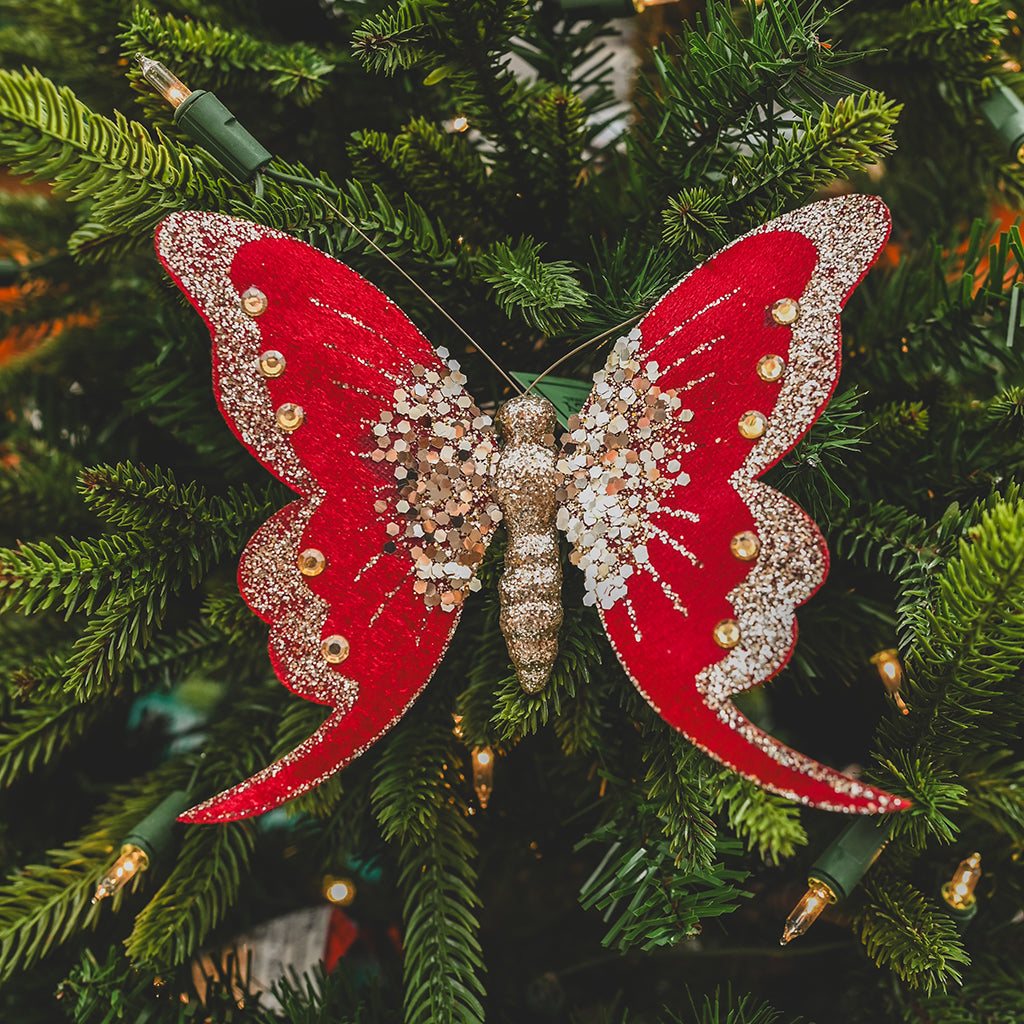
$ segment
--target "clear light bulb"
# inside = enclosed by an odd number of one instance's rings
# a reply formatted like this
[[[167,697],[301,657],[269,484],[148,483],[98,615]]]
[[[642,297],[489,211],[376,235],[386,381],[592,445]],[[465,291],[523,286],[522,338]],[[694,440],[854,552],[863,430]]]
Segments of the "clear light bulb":
[[[964,910],[972,906],[975,902],[974,891],[981,876],[981,853],[975,852],[961,862],[958,866],[950,882],[944,884],[941,891],[944,899],[954,910]]]
[[[330,902],[340,906],[348,906],[354,901],[356,893],[356,887],[350,878],[339,878],[332,876],[327,876],[324,881],[324,896]]]
[[[827,884],[811,878],[807,891],[790,914],[785,923],[780,945],[786,945],[793,939],[804,934],[817,919],[826,906],[836,902],[836,897]]]
[[[191,90],[186,86],[168,69],[161,63],[145,56],[138,52],[135,57],[144,78],[175,108],[179,107],[191,94]]]
[[[149,867],[149,859],[146,853],[139,847],[129,843],[122,846],[119,856],[99,881],[91,902],[95,904],[101,900],[118,892],[133,878]]]
[[[493,751],[489,746],[475,748],[472,753],[473,777],[473,786],[481,808],[486,809],[493,790],[493,770],[495,758]]]
[[[904,701],[900,693],[900,688],[903,678],[903,672],[897,649],[887,649],[879,652],[870,659],[871,663],[875,665],[886,690],[905,716],[911,710]]]

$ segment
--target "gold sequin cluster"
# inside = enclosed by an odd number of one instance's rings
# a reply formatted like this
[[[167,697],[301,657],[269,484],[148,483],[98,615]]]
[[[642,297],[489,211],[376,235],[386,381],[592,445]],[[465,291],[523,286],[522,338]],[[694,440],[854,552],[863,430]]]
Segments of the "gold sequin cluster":
[[[490,495],[489,477],[498,451],[491,417],[481,412],[463,388],[466,378],[453,359],[447,373],[417,365],[411,368],[416,384],[394,390],[395,411],[383,411],[372,429],[377,441],[370,460],[393,467],[394,487],[375,502],[375,510],[387,520],[383,553],[392,554],[401,549],[412,558],[416,573],[415,592],[422,595],[427,606],[451,611],[462,603],[467,592],[481,589],[475,573],[502,513]],[[448,352],[438,349],[439,357],[448,360]]]
[[[559,511],[557,522],[575,548],[570,559],[585,572],[585,603],[608,609],[627,593],[626,581],[634,573],[634,564],[648,564],[647,542],[656,535],[670,543],[676,543],[650,519],[659,510],[696,520],[696,514],[663,509],[660,498],[672,487],[690,482],[677,456],[693,449],[685,439],[685,424],[693,419],[693,412],[684,408],[675,390],[663,391],[658,385],[660,370],[655,360],[641,366],[635,357],[640,345],[641,330],[635,329],[615,343],[604,369],[595,374],[595,388],[580,414],[569,419],[569,433],[563,436],[563,455],[557,463],[558,498],[567,502]]]

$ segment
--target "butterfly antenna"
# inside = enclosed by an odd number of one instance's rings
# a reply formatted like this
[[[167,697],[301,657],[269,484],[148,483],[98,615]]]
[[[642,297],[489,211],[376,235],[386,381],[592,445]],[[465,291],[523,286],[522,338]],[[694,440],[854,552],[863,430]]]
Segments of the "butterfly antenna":
[[[517,392],[522,392],[522,388],[455,319],[410,275],[368,235],[343,213],[341,209],[324,195],[329,188],[315,179],[307,179],[265,168],[263,173],[268,177],[284,182],[316,190],[322,202],[400,274],[439,312],[447,319]]]
[[[628,326],[635,324],[642,318],[643,314],[639,314],[612,327],[604,332],[581,343],[565,354],[553,363],[538,376],[526,389],[523,393],[528,394],[542,380],[563,363],[579,352]]]

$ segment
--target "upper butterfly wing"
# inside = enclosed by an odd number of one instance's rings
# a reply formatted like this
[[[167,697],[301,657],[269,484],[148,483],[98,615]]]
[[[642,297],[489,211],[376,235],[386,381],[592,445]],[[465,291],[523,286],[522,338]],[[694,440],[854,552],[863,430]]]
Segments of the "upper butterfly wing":
[[[818,203],[779,218],[732,243],[685,277],[614,350],[572,428],[561,466],[569,499],[560,523],[576,546],[573,558],[587,574],[587,600],[598,605],[611,642],[633,682],[662,717],[713,757],[771,790],[821,808],[862,812],[897,809],[904,801],[844,776],[788,748],[758,729],[735,708],[729,697],[772,676],[786,664],[796,640],[795,610],[824,582],[828,552],[818,529],[796,504],[755,479],[789,450],[817,419],[835,387],[840,361],[839,315],[843,304],[879,253],[889,233],[888,211],[876,198],[854,195]]]
[[[169,273],[207,322],[213,337],[213,376],[218,403],[231,428],[258,460],[301,496],[270,519],[251,539],[240,562],[239,581],[244,599],[270,626],[269,650],[277,676],[294,692],[334,709],[322,726],[298,748],[241,784],[206,801],[181,817],[196,822],[233,820],[268,810],[318,784],[370,745],[401,716],[430,678],[455,628],[464,593],[478,586],[473,577],[498,514],[483,483],[494,449],[490,423],[466,395],[457,365],[444,362],[395,304],[355,272],[291,237],[248,222],[211,214],[181,213],[168,216],[157,232],[157,252]]]

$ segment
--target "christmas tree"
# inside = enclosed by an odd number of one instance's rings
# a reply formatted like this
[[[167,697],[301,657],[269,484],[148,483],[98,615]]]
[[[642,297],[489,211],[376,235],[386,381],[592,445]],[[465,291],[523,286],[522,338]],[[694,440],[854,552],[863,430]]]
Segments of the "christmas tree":
[[[1013,211],[1024,199],[1020,4],[990,0],[767,0],[658,8],[631,17],[609,0],[458,0],[140,3],[2,2],[0,80],[0,402],[0,801],[0,1020],[34,1022],[619,1021],[1012,1021],[1024,1018],[1022,660],[1024,656],[1024,378],[1020,355],[1024,248]],[[226,213],[294,235],[352,266],[393,298],[432,342],[457,355],[482,406],[512,394],[496,368],[536,376],[588,338],[626,332],[672,284],[736,236],[824,195],[878,194],[893,211],[892,239],[843,312],[844,365],[837,395],[807,436],[765,478],[817,521],[833,553],[828,583],[799,611],[800,643],[779,677],[736,700],[747,716],[794,748],[913,803],[898,814],[854,818],[802,807],[719,765],[663,722],[628,682],[573,569],[566,568],[558,661],[542,691],[522,692],[498,626],[502,541],[491,544],[447,655],[417,703],[366,754],[281,809],[229,824],[173,824],[175,815],[293,750],[322,724],[329,709],[289,693],[272,674],[264,626],[239,597],[235,570],[250,535],[294,496],[241,448],[216,409],[206,325],[169,282],[152,249],[157,224],[178,210]],[[138,52],[221,101],[259,142],[238,167],[143,78]],[[779,950],[786,915],[836,899],[816,925]],[[592,344],[555,371],[587,383],[608,349]]]

